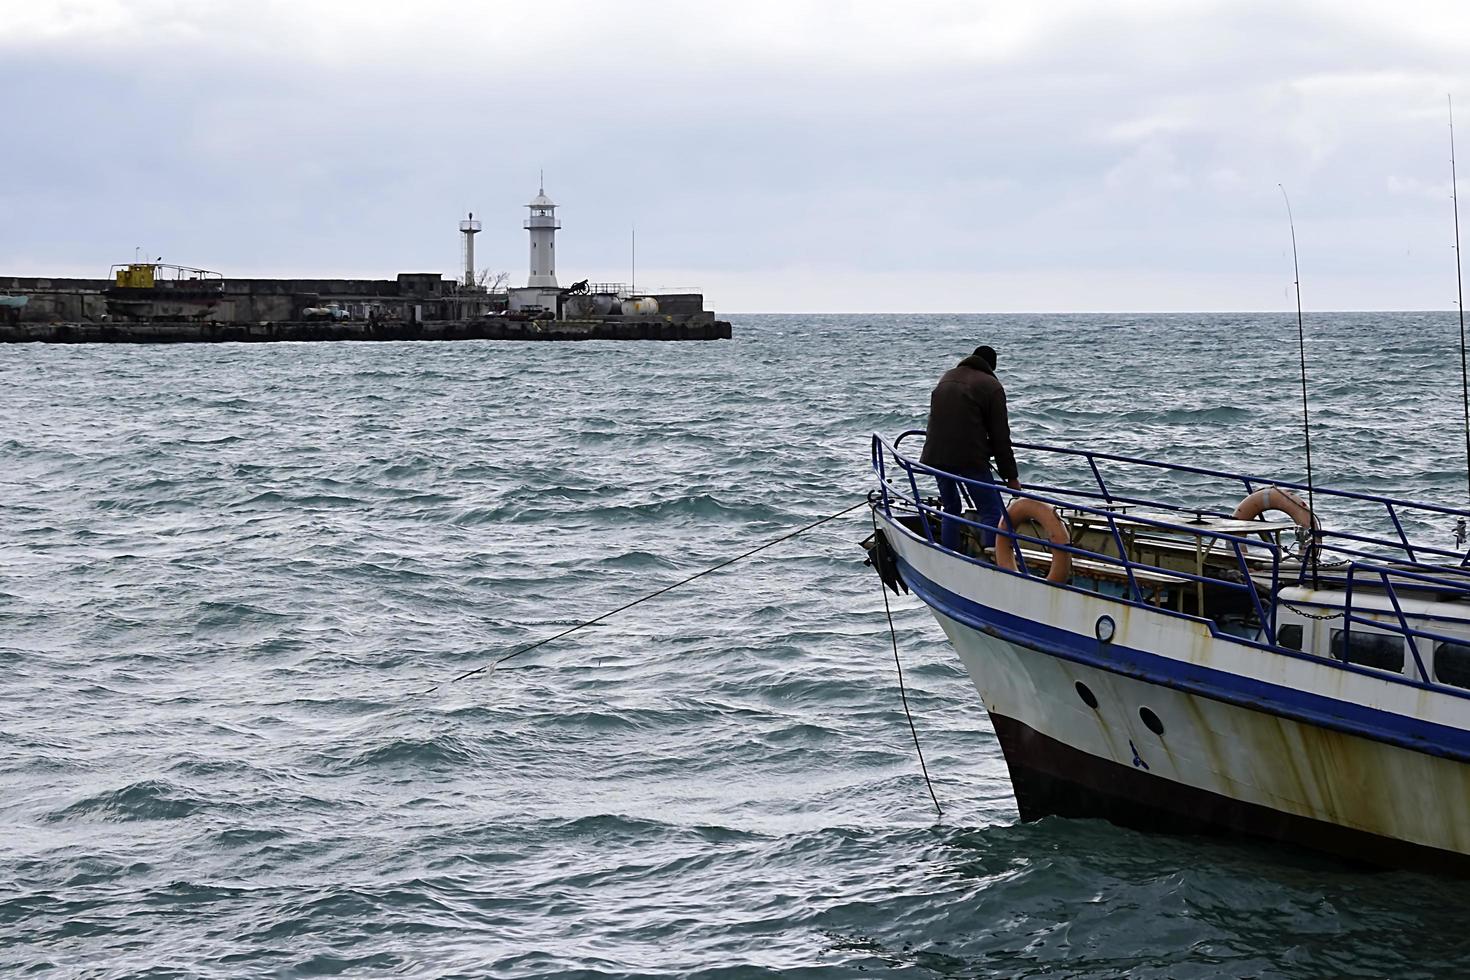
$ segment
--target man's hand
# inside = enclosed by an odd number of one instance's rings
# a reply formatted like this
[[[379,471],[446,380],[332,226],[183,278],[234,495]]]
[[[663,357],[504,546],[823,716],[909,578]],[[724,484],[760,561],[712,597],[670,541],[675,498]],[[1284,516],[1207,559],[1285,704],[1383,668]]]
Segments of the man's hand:
[[[1006,480],[1006,485],[1011,489],[1019,492],[1022,488],[1018,478],[1014,477]]]

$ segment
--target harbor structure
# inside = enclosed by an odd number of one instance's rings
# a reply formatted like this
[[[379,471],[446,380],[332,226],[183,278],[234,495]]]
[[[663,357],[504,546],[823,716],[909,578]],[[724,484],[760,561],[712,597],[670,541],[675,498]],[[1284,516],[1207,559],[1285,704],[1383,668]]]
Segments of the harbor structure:
[[[216,272],[150,261],[115,266],[109,279],[0,277],[0,293],[6,297],[0,320],[0,342],[148,342],[246,340],[405,339],[715,339],[731,337],[731,325],[705,309],[699,289],[667,289],[643,295],[620,283],[558,285],[555,261],[556,206],[542,187],[528,205],[530,269],[526,287],[487,289],[474,274],[475,237],[483,228],[471,211],[459,224],[463,278],[450,278],[438,273],[399,273],[395,279],[233,279]]]

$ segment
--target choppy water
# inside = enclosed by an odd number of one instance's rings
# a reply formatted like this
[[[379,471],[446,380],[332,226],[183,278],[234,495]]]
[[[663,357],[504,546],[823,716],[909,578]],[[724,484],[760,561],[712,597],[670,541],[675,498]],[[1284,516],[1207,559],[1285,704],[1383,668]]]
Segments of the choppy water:
[[[860,564],[861,512],[476,678],[423,697],[424,688],[849,504],[867,488],[868,435],[921,425],[932,380],[979,341],[998,346],[1018,439],[1097,446],[1299,477],[1294,323],[1285,316],[739,317],[733,342],[690,344],[360,344],[152,347],[10,347],[0,352],[0,968],[4,976],[496,976],[500,977],[1449,976],[1470,963],[1463,921],[1470,885],[1394,873],[1370,874],[1264,847],[1143,835],[1086,820],[1019,825],[999,750],[974,693],[929,616],[907,597],[895,609],[911,700],[946,816],[934,820],[907,740],[876,578]],[[1450,315],[1363,314],[1310,318],[1318,477],[1389,492],[1454,498],[1463,482],[1457,329]]]

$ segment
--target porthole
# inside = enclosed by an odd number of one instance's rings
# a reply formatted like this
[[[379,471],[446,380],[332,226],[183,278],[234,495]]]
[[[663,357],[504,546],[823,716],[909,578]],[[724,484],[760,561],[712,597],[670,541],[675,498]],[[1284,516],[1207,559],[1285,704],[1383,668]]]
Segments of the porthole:
[[[1164,735],[1164,726],[1157,714],[1147,707],[1140,707],[1139,711],[1139,715],[1142,721],[1148,729],[1158,736]]]
[[[1087,685],[1078,680],[1075,684],[1075,688],[1080,699],[1090,708],[1096,710],[1100,704],[1096,696]]]
[[[1095,626],[1095,634],[1098,640],[1104,643],[1108,643],[1112,641],[1116,632],[1116,625],[1114,621],[1111,617],[1104,615],[1097,620]]]

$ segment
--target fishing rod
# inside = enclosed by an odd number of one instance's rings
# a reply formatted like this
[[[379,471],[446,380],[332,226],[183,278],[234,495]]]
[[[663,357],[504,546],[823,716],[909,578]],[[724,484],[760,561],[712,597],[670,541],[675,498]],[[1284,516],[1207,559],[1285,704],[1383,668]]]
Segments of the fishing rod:
[[[1470,369],[1467,365],[1467,347],[1463,293],[1462,265],[1458,213],[1457,185],[1452,95],[1447,95],[1449,118],[1450,156],[1452,179],[1452,203],[1453,207],[1457,282],[1457,306],[1458,310],[1462,375],[1462,396],[1466,457],[1467,491],[1470,491]]]
[[[442,687],[494,669],[504,663],[542,646],[599,623],[617,614],[768,549],[868,504],[868,500],[864,499],[857,503],[815,521],[701,571],[556,634],[524,646],[479,667],[468,670],[454,677],[433,686],[420,693],[426,695]]]
[[[1308,509],[1315,516],[1314,486],[1310,435],[1303,319],[1298,258],[1293,216],[1288,196],[1282,184],[1278,183],[1286,206],[1291,236],[1298,331],[1298,339],[1302,402],[1302,413],[1306,463],[1306,478],[1308,493]],[[1314,588],[1317,583],[1317,570],[1316,527],[1311,527],[1307,529],[1311,540],[1309,550]],[[1314,516],[1312,523],[1317,524]]]

